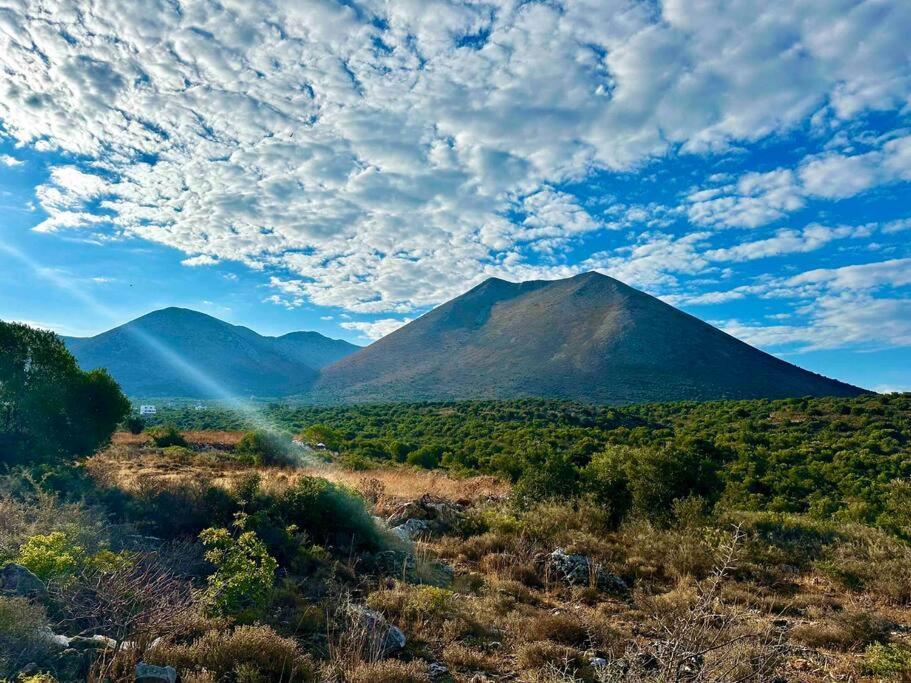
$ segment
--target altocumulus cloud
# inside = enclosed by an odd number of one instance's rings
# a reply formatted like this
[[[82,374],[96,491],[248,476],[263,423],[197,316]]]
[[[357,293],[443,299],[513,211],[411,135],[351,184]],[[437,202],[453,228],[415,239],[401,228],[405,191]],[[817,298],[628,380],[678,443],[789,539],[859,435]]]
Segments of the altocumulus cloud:
[[[274,271],[274,300],[295,306],[307,301],[363,313],[405,313],[441,300],[494,273],[523,277],[567,275],[580,267],[599,267],[637,283],[666,283],[670,272],[695,273],[722,259],[742,261],[775,253],[803,251],[854,234],[847,228],[790,229],[750,245],[711,250],[705,242],[715,229],[762,226],[802,207],[810,196],[836,199],[909,177],[909,137],[880,140],[858,153],[834,151],[807,159],[798,167],[755,173],[691,192],[681,206],[698,231],[679,238],[643,231],[626,247],[570,267],[564,255],[583,236],[636,223],[661,226],[652,210],[638,220],[635,207],[607,219],[559,188],[594,171],[632,171],[653,158],[671,154],[714,154],[813,121],[843,122],[870,112],[907,108],[911,86],[911,3],[885,0],[740,0],[640,2],[629,0],[576,0],[572,2],[337,2],[331,0],[247,3],[14,0],[0,8],[0,117],[4,134],[39,151],[63,152],[81,161],[56,167],[36,195],[49,217],[36,228],[46,232],[102,229],[175,247],[186,254],[185,266],[202,266],[231,260]],[[403,321],[389,318],[357,329],[372,337]]]

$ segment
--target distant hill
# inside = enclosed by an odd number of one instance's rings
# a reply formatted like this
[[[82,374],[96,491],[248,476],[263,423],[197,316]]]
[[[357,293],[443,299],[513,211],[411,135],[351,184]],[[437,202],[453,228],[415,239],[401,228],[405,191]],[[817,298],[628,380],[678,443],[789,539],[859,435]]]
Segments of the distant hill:
[[[534,396],[561,397],[603,403],[814,396],[854,396],[864,390],[807,371],[758,350],[696,318],[616,280],[595,272],[561,280],[512,283],[492,278],[385,337],[324,369],[310,394],[314,399],[351,401],[438,400]]]
[[[316,378],[320,368],[360,348],[347,342],[328,338],[314,332],[294,332],[278,337],[263,336],[245,327],[232,325],[200,312],[181,308],[167,308],[153,312],[91,338],[63,338],[83,369],[107,368],[129,396],[176,396],[196,398],[209,398],[224,395],[275,397],[307,392]]]

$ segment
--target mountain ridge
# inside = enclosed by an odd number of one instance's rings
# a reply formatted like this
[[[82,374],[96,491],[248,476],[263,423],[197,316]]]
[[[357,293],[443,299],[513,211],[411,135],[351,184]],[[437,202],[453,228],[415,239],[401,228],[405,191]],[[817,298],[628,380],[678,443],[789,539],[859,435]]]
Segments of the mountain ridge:
[[[180,307],[169,307],[152,311],[91,338],[63,337],[64,342],[84,370],[105,366],[130,396],[183,396],[193,398],[214,398],[230,395],[285,396],[308,391],[320,368],[359,348],[342,340],[331,339],[315,332],[293,332],[275,337],[261,335],[243,325],[233,325],[202,312]]]
[[[425,400],[456,400],[464,398],[560,397],[604,403],[621,403],[722,398],[772,398],[809,395],[856,395],[864,390],[802,369],[759,350],[670,305],[604,274],[590,272],[559,280],[539,280],[514,283],[492,277],[361,350],[324,368],[309,395],[346,401]]]

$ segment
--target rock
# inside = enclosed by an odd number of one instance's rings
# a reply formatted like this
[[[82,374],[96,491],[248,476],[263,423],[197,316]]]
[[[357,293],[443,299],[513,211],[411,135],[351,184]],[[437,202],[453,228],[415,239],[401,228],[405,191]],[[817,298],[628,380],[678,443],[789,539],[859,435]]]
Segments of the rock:
[[[47,597],[47,591],[44,583],[33,573],[22,565],[11,563],[0,569],[0,592],[20,597],[41,600]]]
[[[435,681],[445,678],[449,675],[449,669],[441,662],[432,662],[428,668],[428,673],[431,679]]]
[[[589,660],[589,664],[592,668],[597,669],[605,668],[608,664],[607,660],[601,657],[593,657]]]
[[[117,641],[104,635],[97,634],[89,636],[75,636],[69,639],[69,647],[80,650],[115,649],[117,646]]]
[[[177,672],[172,666],[157,666],[141,662],[137,663],[135,672],[136,676],[136,683],[176,683],[177,679]]]
[[[80,651],[73,648],[68,648],[57,654],[53,661],[53,668],[57,679],[67,681],[80,680],[84,680],[88,672],[91,665],[91,659],[86,651]]]
[[[426,520],[414,518],[408,520],[391,530],[403,541],[412,541],[423,535],[427,534],[430,530],[430,526]]]
[[[351,610],[354,616],[367,631],[376,643],[381,656],[386,657],[404,649],[407,640],[403,632],[395,626],[388,623],[382,615],[377,612],[361,606],[352,606]]]
[[[39,632],[38,636],[50,650],[64,650],[70,647],[70,638],[64,635],[56,634],[48,627],[43,627]]]
[[[424,522],[414,526],[419,529],[419,533],[436,534],[442,534],[457,529],[463,517],[463,506],[425,494],[420,499],[405,503],[395,510],[386,520],[387,525],[394,528],[402,527],[411,521]],[[412,529],[408,529],[410,534]]]
[[[554,577],[570,586],[585,586],[590,585],[594,582],[598,589],[614,593],[622,593],[628,591],[628,586],[620,577],[608,572],[585,556],[567,553],[561,548],[556,548],[546,559],[548,571]]]

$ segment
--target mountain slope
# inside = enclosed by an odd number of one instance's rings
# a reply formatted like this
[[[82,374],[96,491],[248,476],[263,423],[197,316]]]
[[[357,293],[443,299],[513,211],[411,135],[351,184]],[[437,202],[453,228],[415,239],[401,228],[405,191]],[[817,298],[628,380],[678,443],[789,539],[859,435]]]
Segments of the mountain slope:
[[[277,338],[262,336],[245,327],[232,325],[202,313],[182,308],[168,308],[153,312],[91,338],[63,338],[83,369],[106,367],[128,395],[137,396],[172,396],[204,398],[228,395],[243,396],[252,395],[268,397],[306,392],[317,376],[319,368],[356,350],[357,346],[310,332],[291,333]]]
[[[511,283],[492,278],[358,352],[324,369],[310,396],[355,401],[406,400],[436,400],[530,396],[562,397],[606,403],[830,395],[851,396],[862,390],[801,369],[754,348],[657,299],[601,274],[588,273],[563,280]]]

